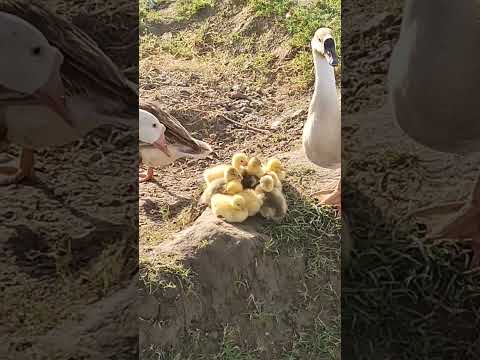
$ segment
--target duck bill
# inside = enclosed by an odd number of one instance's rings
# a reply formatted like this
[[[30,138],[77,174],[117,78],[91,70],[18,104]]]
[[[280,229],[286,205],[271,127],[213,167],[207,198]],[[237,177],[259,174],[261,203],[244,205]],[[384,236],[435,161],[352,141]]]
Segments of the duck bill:
[[[170,152],[169,152],[165,137],[162,135],[159,139],[152,144],[153,146],[161,151],[168,156],[170,156]]]
[[[336,53],[335,44],[333,38],[329,38],[325,40],[324,45],[324,51],[325,57],[330,65],[334,67],[338,66],[338,58]]]
[[[328,62],[332,67],[336,67],[338,64],[338,59],[335,50],[326,50],[325,52],[325,56]]]
[[[61,61],[56,68],[52,73],[49,79],[46,84],[36,91],[34,95],[40,102],[44,104],[61,117],[69,126],[73,127],[73,122],[67,109],[65,99],[65,91],[63,83],[61,78],[60,71]]]

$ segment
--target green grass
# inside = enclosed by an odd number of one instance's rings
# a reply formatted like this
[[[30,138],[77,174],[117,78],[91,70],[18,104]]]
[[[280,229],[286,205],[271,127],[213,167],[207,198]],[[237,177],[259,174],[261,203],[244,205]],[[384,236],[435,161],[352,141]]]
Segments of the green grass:
[[[198,14],[201,10],[209,7],[213,7],[215,3],[215,0],[179,0],[177,3],[177,9],[176,7],[177,15],[178,20],[186,20],[191,18]]]
[[[388,191],[370,185],[369,199],[353,186],[344,186],[342,196],[345,202],[345,208],[351,209],[352,231],[357,246],[352,257],[351,264],[342,281],[342,335],[353,340],[344,356],[355,359],[373,358],[418,359],[476,359],[475,342],[478,346],[478,334],[473,331],[480,321],[478,302],[480,298],[480,272],[470,270],[471,251],[469,242],[444,239],[430,241],[425,239],[425,228],[414,220],[404,216],[400,208],[389,209],[388,217],[374,205],[373,199],[382,198],[388,202],[396,201]],[[344,179],[359,187],[366,183],[365,168],[378,174],[378,179],[385,178],[392,168],[401,169],[395,177],[396,181],[407,183],[406,188],[411,189],[423,172],[422,165],[416,155],[390,151],[381,157],[372,154],[350,162]]]
[[[160,23],[163,19],[163,18],[159,11],[150,9],[148,7],[148,1],[146,0],[140,0],[139,3],[139,13],[140,27],[142,31],[144,30],[146,25],[149,24],[156,24]]]
[[[337,55],[341,58],[341,0],[317,0],[313,4],[301,5],[297,5],[294,1],[288,0],[249,0],[248,3],[257,16],[268,17],[273,17],[285,28],[290,37],[289,42],[293,49],[297,50],[294,58],[286,65],[285,70],[286,75],[292,81],[292,85],[300,89],[307,89],[313,84],[314,78],[313,63],[311,57],[310,42],[316,30],[321,27],[328,27],[333,30],[337,48]],[[341,71],[340,66],[337,73]]]
[[[291,45],[297,48],[302,48],[309,45],[311,39],[316,30],[321,27],[330,27],[334,32],[339,54],[341,46],[341,0],[316,0],[313,4],[303,5],[297,5],[293,0],[249,0],[248,2],[254,11],[256,15],[266,17],[277,17],[287,30],[291,37]]]
[[[178,58],[189,59],[196,57],[205,57],[206,61],[216,62],[215,58],[221,56],[229,61],[235,73],[240,69],[243,74],[250,74],[255,83],[260,86],[276,80],[280,73],[280,78],[290,82],[293,89],[306,90],[310,88],[314,81],[313,65],[310,47],[310,41],[315,31],[320,27],[329,27],[333,29],[337,47],[337,54],[341,57],[341,4],[339,0],[320,0],[301,6],[290,0],[247,0],[255,16],[270,18],[284,30],[289,36],[289,44],[293,51],[294,58],[286,62],[280,67],[275,64],[275,56],[268,49],[271,39],[267,38],[244,36],[236,32],[228,33],[219,32],[207,22],[200,23],[197,29],[181,31],[169,39],[162,39],[161,44],[162,50]],[[215,6],[214,0],[182,0],[175,4],[176,20],[181,21],[194,17],[202,9]],[[159,12],[146,10],[145,0],[141,0],[140,17],[143,23],[154,23],[162,20]],[[338,75],[342,69],[340,65],[336,70]]]
[[[332,209],[325,207],[321,207],[299,196],[286,186],[285,192],[289,203],[289,210],[285,219],[279,224],[273,224],[268,226],[265,230],[271,236],[271,240],[264,251],[278,254],[281,252],[291,253],[302,252],[306,258],[306,264],[307,276],[314,277],[323,272],[328,271],[339,272],[340,244],[339,246],[341,224],[339,220]]]
[[[284,356],[283,360],[325,359],[331,359],[333,360],[338,358],[338,350],[340,347],[341,330],[340,321],[328,324],[328,325],[317,319],[314,326],[308,331],[301,334],[294,339],[293,348]]]
[[[248,3],[252,8],[258,16],[268,17],[275,16],[282,17],[280,16],[285,16],[289,9],[294,5],[294,1],[290,0],[248,0]]]
[[[254,354],[244,351],[235,343],[234,338],[239,336],[237,329],[226,326],[224,329],[222,342],[221,349],[218,354],[214,355],[214,360],[255,360],[256,358]]]

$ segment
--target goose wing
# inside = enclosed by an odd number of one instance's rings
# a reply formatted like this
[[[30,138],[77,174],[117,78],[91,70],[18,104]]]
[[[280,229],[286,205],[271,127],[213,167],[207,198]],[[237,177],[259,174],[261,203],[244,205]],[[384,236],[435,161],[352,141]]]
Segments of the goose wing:
[[[80,29],[62,17],[50,11],[37,3],[22,1],[5,0],[0,2],[0,11],[20,17],[34,26],[43,33],[50,43],[61,51],[64,57],[64,61],[61,71],[67,94],[83,94],[87,96],[101,95],[115,102],[121,104],[123,108],[128,108],[132,112],[137,110],[138,86],[129,81],[113,62],[99,47],[96,42]],[[18,95],[10,94],[4,89],[0,89],[0,99],[18,97]]]
[[[201,153],[205,150],[201,143],[191,136],[191,134],[182,126],[180,122],[167,112],[163,110],[157,102],[141,99],[140,102],[140,108],[153,114],[166,128],[165,136],[169,142],[176,142],[188,147],[192,150],[192,153]]]

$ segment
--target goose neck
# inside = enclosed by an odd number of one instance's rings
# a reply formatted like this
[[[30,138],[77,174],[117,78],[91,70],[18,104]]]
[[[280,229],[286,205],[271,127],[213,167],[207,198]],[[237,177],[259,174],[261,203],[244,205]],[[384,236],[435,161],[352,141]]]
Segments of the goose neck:
[[[321,101],[337,102],[337,93],[335,79],[334,68],[330,65],[326,59],[318,54],[314,50],[313,54],[315,73],[315,77],[314,94],[312,100],[312,104]]]

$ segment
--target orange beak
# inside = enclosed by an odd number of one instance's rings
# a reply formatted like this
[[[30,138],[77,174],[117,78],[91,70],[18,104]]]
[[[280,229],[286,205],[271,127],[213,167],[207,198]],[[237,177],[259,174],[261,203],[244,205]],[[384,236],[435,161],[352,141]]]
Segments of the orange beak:
[[[162,134],[159,139],[152,144],[152,145],[160,150],[168,156],[170,156],[170,152],[169,152],[167,143],[164,135]]]
[[[61,78],[60,71],[61,65],[63,60],[61,54],[58,55],[56,65],[49,78],[46,84],[35,92],[34,95],[37,99],[59,115],[69,126],[73,127],[73,123],[71,119],[68,111],[66,107],[65,98],[65,91],[63,83]]]

